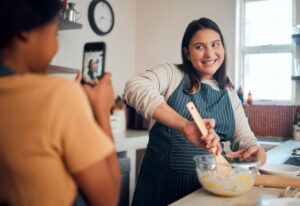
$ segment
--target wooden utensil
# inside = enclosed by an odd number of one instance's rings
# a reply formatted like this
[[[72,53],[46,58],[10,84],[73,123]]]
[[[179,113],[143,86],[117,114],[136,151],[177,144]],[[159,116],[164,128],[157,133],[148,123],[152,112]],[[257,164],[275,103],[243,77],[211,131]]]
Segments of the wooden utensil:
[[[220,163],[225,165],[222,165],[217,165],[217,173],[222,176],[225,177],[230,175],[232,171],[232,169],[229,164],[225,157],[220,154],[217,154],[217,148],[215,147],[211,149],[211,150],[215,157],[217,163],[219,164]],[[207,136],[208,135],[208,131],[205,124],[198,111],[193,102],[190,102],[186,105],[196,124],[203,136]],[[226,165],[224,164],[228,164]]]
[[[285,188],[289,186],[294,187],[299,187],[300,189],[300,178],[292,177],[277,175],[257,175],[256,178],[255,185],[260,186],[272,187],[279,188]]]

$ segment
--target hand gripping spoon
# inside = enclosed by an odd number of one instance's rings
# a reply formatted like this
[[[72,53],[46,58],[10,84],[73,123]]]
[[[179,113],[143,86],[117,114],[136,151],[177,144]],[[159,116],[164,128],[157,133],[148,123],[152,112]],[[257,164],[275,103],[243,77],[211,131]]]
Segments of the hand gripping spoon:
[[[211,149],[211,151],[214,155],[217,163],[217,174],[222,177],[226,177],[230,175],[232,171],[232,169],[230,165],[226,159],[225,158],[225,157],[220,154],[217,154],[217,148],[215,147]],[[188,109],[196,124],[203,136],[207,136],[208,135],[208,131],[205,124],[193,102],[190,102],[186,105]]]

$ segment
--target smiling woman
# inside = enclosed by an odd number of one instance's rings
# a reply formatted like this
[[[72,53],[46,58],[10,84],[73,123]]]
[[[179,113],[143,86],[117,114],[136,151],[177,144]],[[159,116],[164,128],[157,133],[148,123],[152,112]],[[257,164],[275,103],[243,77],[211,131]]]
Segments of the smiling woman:
[[[201,18],[191,22],[186,29],[183,37],[181,46],[182,64],[178,65],[172,64],[162,64],[145,72],[144,74],[138,75],[129,80],[125,86],[124,97],[127,103],[147,118],[152,118],[156,121],[150,131],[147,149],[141,167],[133,199],[132,206],[157,206],[166,205],[201,187],[197,179],[193,157],[200,154],[207,154],[216,148],[218,152],[221,152],[220,142],[231,141],[231,149],[241,151],[232,154],[245,159],[252,157],[265,162],[265,152],[257,143],[256,139],[249,126],[242,105],[227,76],[226,65],[226,53],[223,36],[217,24],[208,18]],[[192,101],[204,119],[208,130],[208,135],[202,135],[185,106]]]

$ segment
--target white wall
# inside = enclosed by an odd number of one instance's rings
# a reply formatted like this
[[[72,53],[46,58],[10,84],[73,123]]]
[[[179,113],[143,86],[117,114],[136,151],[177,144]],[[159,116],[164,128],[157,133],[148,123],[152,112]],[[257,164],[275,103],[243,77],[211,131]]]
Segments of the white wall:
[[[125,83],[135,73],[135,69],[136,19],[136,0],[109,0],[109,3],[113,6],[115,17],[115,24],[112,32],[105,36],[99,36],[93,32],[88,22],[88,7],[91,1],[92,0],[69,0],[69,2],[76,2],[75,9],[81,13],[82,18],[78,21],[83,24],[83,29],[60,31],[58,35],[60,46],[59,50],[52,63],[62,66],[81,69],[82,66],[83,50],[85,42],[104,41],[107,47],[105,69],[113,74],[113,84],[116,94],[122,94]]]
[[[114,10],[115,16],[115,24],[111,33],[105,36],[98,36],[92,30],[88,22],[87,13],[88,7],[91,0],[68,0],[76,3],[76,9],[81,12],[82,16],[79,22],[83,24],[83,29],[63,31],[59,31],[60,49],[53,62],[54,64],[74,68],[81,68],[82,64],[83,47],[86,42],[103,41],[107,43],[106,68],[107,71],[113,73],[113,84],[116,95],[122,95],[124,86],[127,80],[136,73],[140,73],[151,67],[161,63],[181,63],[181,58],[180,47],[183,34],[188,24],[193,20],[202,17],[207,17],[213,19],[220,27],[224,36],[227,49],[229,76],[234,83],[237,83],[238,75],[234,70],[236,62],[236,43],[236,0],[108,0],[111,4]],[[300,89],[300,81],[294,82],[297,93]],[[300,24],[300,16],[298,11],[296,19],[296,23]],[[300,101],[300,95],[296,95],[295,100],[298,105]],[[297,0],[296,8],[299,8],[300,2]],[[300,56],[300,52],[296,52],[298,57]]]
[[[60,48],[52,63],[59,65],[78,69],[82,67],[82,63],[83,47],[86,42],[103,41],[107,43],[106,70],[113,74],[113,84],[116,94],[122,95],[125,82],[136,73],[139,73],[152,66],[166,62],[177,63],[181,62],[180,46],[182,37],[185,29],[190,21],[203,17],[208,17],[214,20],[220,26],[226,41],[229,59],[229,75],[233,80],[234,72],[234,57],[235,35],[235,0],[209,0],[109,0],[114,10],[115,16],[115,24],[111,33],[105,36],[98,36],[92,30],[88,22],[87,12],[90,0],[68,0],[76,3],[75,7],[82,15],[79,22],[83,24],[83,28],[76,30],[59,31]]]
[[[150,67],[158,64],[167,62],[176,63],[181,63],[181,54],[180,47],[183,34],[188,24],[193,20],[203,17],[208,17],[215,21],[221,29],[224,36],[228,54],[228,65],[230,78],[234,81],[234,66],[235,44],[235,15],[236,9],[235,4],[235,0],[151,0],[137,0],[137,25],[136,72],[139,73]]]

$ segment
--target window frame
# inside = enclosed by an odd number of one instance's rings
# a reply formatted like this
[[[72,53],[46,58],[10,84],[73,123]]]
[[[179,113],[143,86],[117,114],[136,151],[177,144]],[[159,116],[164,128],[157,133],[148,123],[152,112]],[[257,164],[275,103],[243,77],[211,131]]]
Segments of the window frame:
[[[236,82],[235,80],[236,85],[241,86],[245,89],[245,56],[248,54],[253,54],[276,53],[291,53],[292,57],[292,66],[291,71],[293,70],[294,64],[293,60],[296,56],[296,47],[295,43],[291,40],[291,44],[273,45],[248,46],[245,45],[245,8],[246,3],[251,2],[264,1],[266,0],[237,0],[237,22],[236,20],[237,26],[237,31],[238,35],[237,42],[238,57],[236,63],[237,67],[236,72]],[[296,95],[296,88],[295,81],[289,80],[292,82],[291,87],[291,99],[287,101],[281,100],[254,100],[254,104],[270,104],[281,105],[285,104],[290,105],[295,103]],[[292,0],[292,25],[295,25],[296,7],[296,0]],[[247,93],[243,94],[246,98]]]

